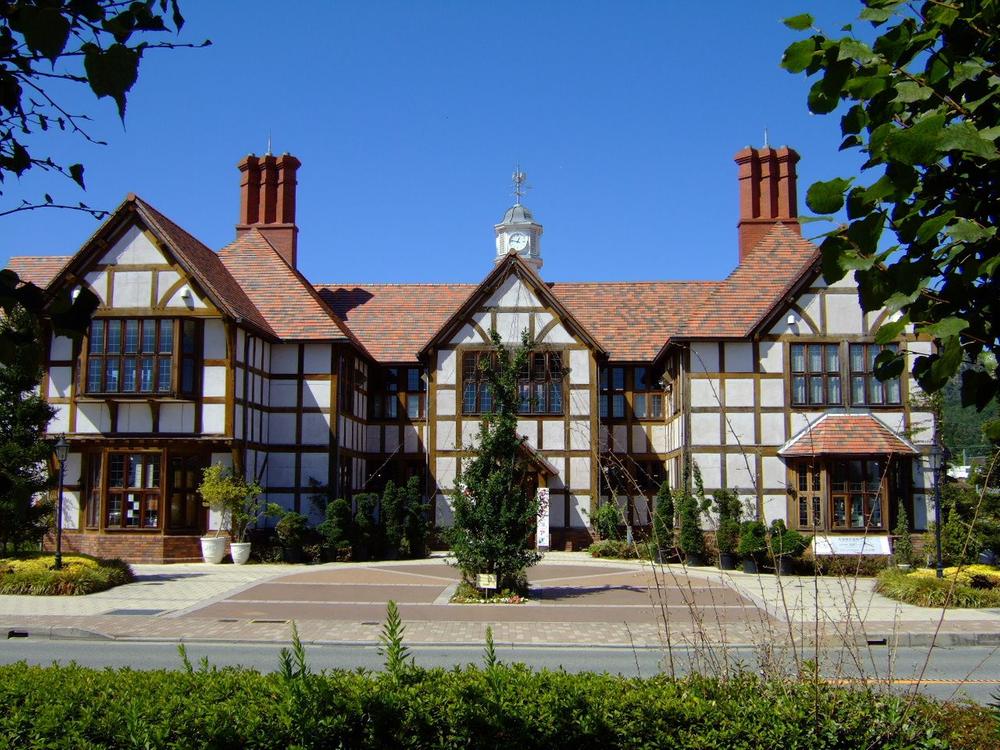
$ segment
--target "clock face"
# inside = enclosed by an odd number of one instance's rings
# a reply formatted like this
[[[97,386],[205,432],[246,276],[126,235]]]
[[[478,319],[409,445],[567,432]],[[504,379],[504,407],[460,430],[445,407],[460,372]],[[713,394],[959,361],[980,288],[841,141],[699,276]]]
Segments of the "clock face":
[[[508,248],[519,252],[523,250],[527,247],[529,239],[528,235],[522,232],[513,232],[508,239]]]

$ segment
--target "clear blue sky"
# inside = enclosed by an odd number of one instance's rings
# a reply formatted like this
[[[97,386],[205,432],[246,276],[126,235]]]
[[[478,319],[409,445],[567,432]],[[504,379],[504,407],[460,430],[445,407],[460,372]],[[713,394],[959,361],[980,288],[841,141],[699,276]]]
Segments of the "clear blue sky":
[[[216,250],[233,239],[238,210],[238,160],[248,152],[263,153],[270,131],[275,154],[288,151],[302,160],[298,191],[299,266],[313,282],[477,282],[492,268],[493,226],[511,202],[509,176],[518,161],[532,187],[524,201],[544,227],[542,277],[552,281],[722,278],[736,262],[737,179],[732,156],[745,145],[761,145],[766,126],[772,143],[799,149],[800,211],[810,182],[857,170],[858,158],[838,153],[838,116],[810,116],[804,103],[810,81],[779,69],[781,52],[800,35],[782,26],[780,18],[811,9],[828,32],[855,18],[857,5],[807,0],[680,2],[301,2],[183,2],[183,41],[213,40],[208,49],[148,52],[131,96],[124,131],[110,101],[73,96],[68,105],[94,115],[93,133],[110,144],[93,148],[72,137],[56,135],[55,157],[85,162],[88,190],[31,177],[6,185],[3,202],[51,191],[56,197],[111,208],[134,191]],[[92,218],[67,211],[34,211],[0,219],[0,263],[17,254],[64,254],[76,251],[98,226]]]

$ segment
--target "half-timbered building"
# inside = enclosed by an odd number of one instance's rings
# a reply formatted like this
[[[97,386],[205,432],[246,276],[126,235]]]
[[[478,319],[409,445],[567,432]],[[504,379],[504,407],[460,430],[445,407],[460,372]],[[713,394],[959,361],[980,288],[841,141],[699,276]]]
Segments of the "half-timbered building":
[[[655,491],[664,480],[677,487],[687,459],[697,466],[707,491],[731,487],[743,497],[749,512],[818,534],[887,536],[901,501],[917,530],[926,527],[935,426],[908,376],[885,382],[874,379],[875,332],[886,313],[863,313],[853,282],[823,283],[817,247],[802,238],[797,217],[794,150],[745,148],[738,155],[740,209],[734,271],[723,281],[551,282],[542,274],[542,226],[518,199],[497,224],[493,267],[486,253],[479,284],[339,284],[308,281],[297,269],[296,172],[300,163],[292,156],[248,156],[240,162],[240,218],[233,243],[214,252],[136,195],[130,195],[72,257],[15,257],[9,265],[25,279],[55,289],[89,288],[102,302],[87,336],[80,342],[51,337],[42,390],[57,411],[48,431],[68,439],[63,544],[85,552],[140,561],[196,560],[199,536],[219,523],[203,509],[196,492],[202,467],[220,461],[261,482],[268,500],[316,517],[313,498],[320,493],[344,496],[381,489],[389,479],[421,478],[438,527],[450,523],[450,496],[475,445],[480,418],[492,405],[479,365],[490,356],[490,331],[515,346],[527,331],[532,353],[520,377],[522,400],[518,429],[548,493],[550,543],[557,548],[589,542],[591,513],[601,502],[619,502],[633,526],[648,525]],[[912,357],[929,351],[930,343],[904,334],[896,344]]]

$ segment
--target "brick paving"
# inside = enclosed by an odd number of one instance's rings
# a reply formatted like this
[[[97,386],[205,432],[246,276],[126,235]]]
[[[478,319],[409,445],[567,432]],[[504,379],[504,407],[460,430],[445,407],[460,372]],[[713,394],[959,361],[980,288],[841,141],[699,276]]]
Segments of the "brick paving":
[[[377,641],[388,600],[397,602],[406,627],[406,641],[415,644],[481,644],[490,625],[497,643],[656,647],[705,643],[751,645],[790,643],[885,641],[902,645],[925,645],[938,632],[938,644],[1000,643],[1000,610],[951,610],[946,613],[898,604],[874,593],[872,580],[798,579],[616,561],[597,561],[576,553],[549,553],[544,561],[529,571],[530,602],[520,605],[464,605],[447,603],[460,577],[441,557],[420,561],[338,564],[311,567],[279,565],[138,565],[138,582],[87,597],[0,596],[0,626],[5,634],[15,630],[50,637],[93,637],[132,640],[287,642],[293,620],[304,642],[369,643]]]

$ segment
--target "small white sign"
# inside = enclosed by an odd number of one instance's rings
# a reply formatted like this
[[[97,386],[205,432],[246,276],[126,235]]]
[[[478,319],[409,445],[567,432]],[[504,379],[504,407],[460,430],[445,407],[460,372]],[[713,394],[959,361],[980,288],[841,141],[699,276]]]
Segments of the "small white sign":
[[[536,537],[536,546],[539,550],[548,551],[550,544],[550,496],[549,489],[544,487],[537,490],[537,498],[539,502],[539,509],[537,518]]]
[[[481,589],[497,589],[497,578],[496,574],[477,574],[477,587]]]
[[[841,536],[816,536],[813,540],[813,553],[818,556],[827,555],[843,555],[847,556],[874,555],[887,555],[891,553],[888,536]]]

